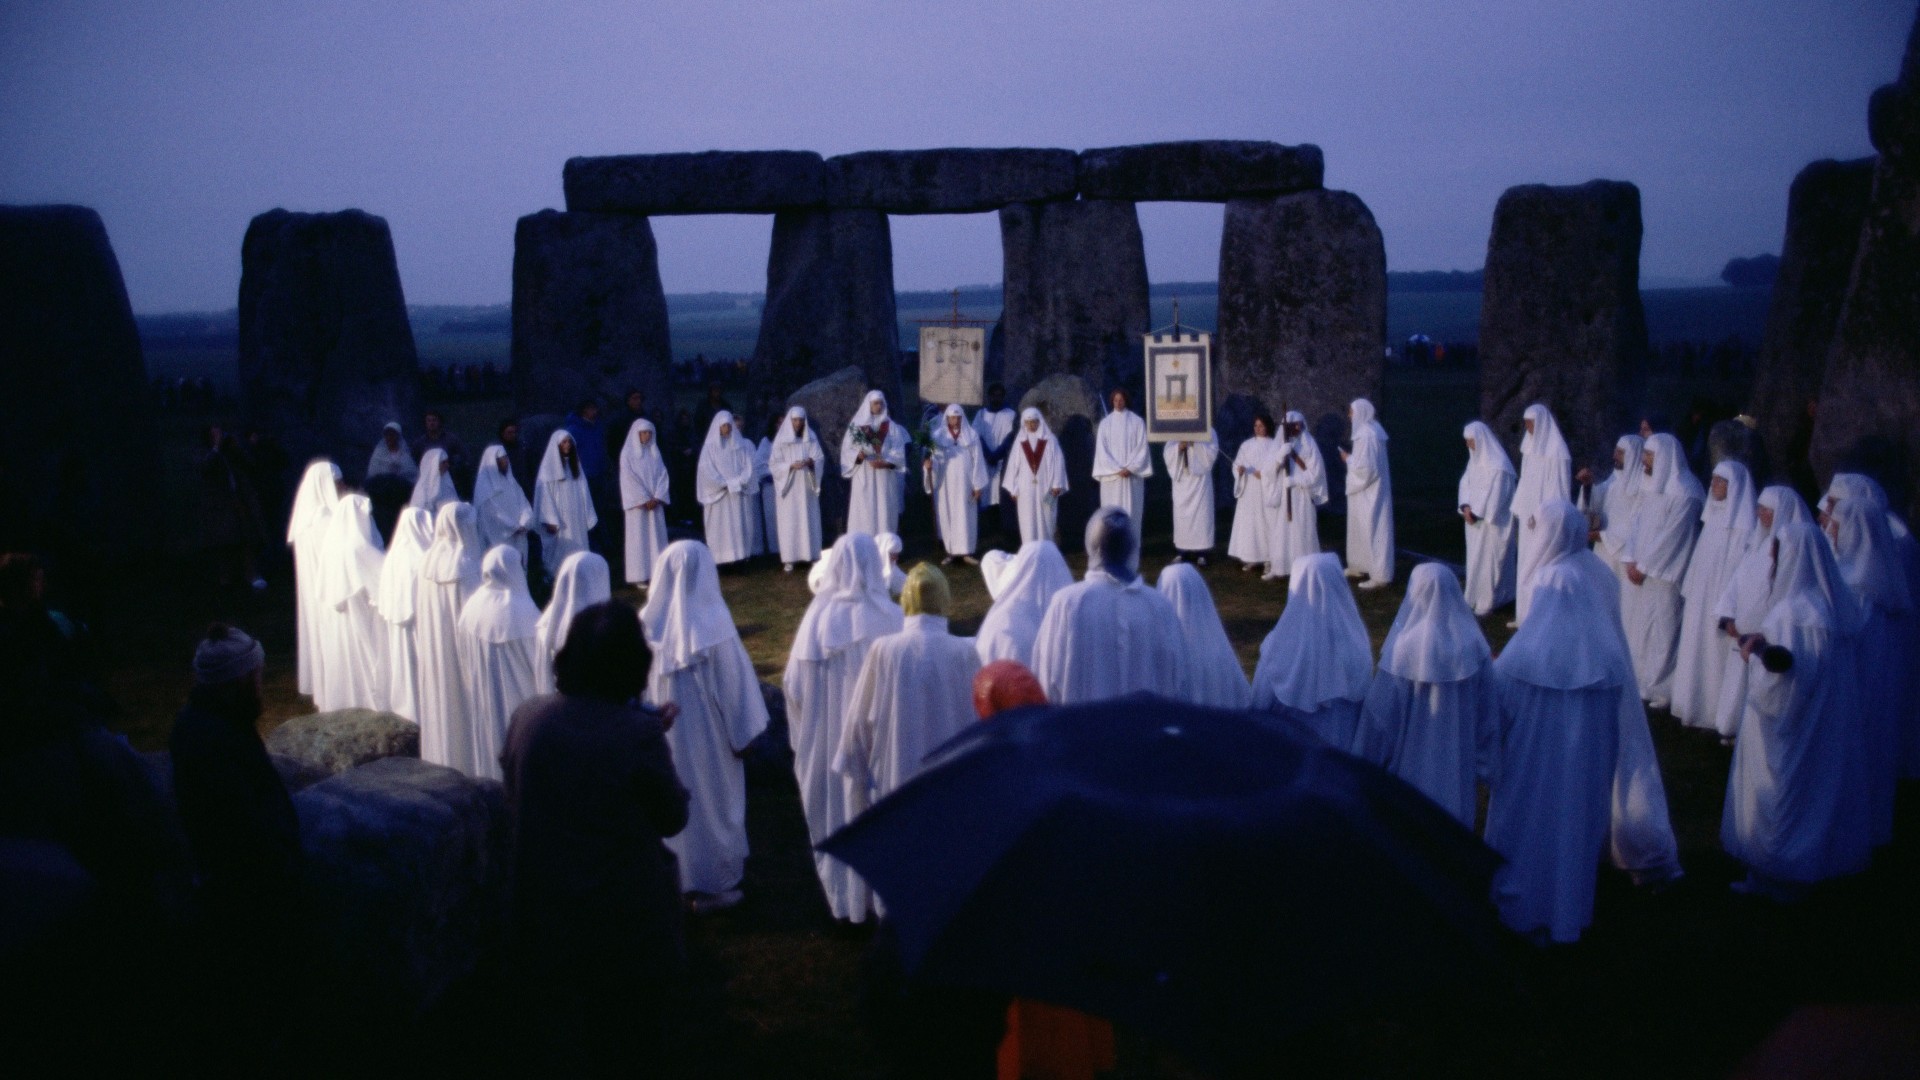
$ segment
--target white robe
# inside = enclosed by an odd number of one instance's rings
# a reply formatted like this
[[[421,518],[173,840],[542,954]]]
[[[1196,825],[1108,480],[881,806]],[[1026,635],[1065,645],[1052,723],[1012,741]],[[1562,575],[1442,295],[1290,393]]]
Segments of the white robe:
[[[1353,445],[1346,464],[1347,530],[1347,569],[1366,573],[1373,582],[1391,582],[1394,576],[1396,551],[1391,480],[1385,431],[1372,418],[1372,406],[1363,400],[1354,402]]]
[[[1172,564],[1162,569],[1156,587],[1173,604],[1180,626],[1183,651],[1188,668],[1187,700],[1202,706],[1236,710],[1248,709],[1252,695],[1247,677],[1231,644],[1200,571],[1188,564]]]
[[[505,779],[500,758],[512,714],[525,701],[539,694],[535,682],[536,624],[540,613],[527,594],[524,573],[512,548],[499,547],[489,551],[482,564],[482,583],[464,605],[456,631],[456,646],[465,683],[465,715],[457,721],[465,730],[466,756],[452,766],[474,778]]]
[[[877,639],[868,651],[848,704],[845,724],[832,766],[847,781],[849,817],[854,817],[913,777],[930,752],[977,722],[972,706],[972,682],[982,663],[968,639],[951,635],[944,615],[906,615],[900,632]]]
[[[1266,499],[1265,475],[1274,463],[1279,445],[1272,437],[1253,436],[1243,440],[1236,453],[1233,463],[1235,510],[1228,543],[1228,556],[1249,565],[1267,563],[1269,556],[1269,517]]]
[[[466,602],[479,587],[481,554],[472,508],[457,504],[441,509],[435,524],[435,538],[422,565],[415,629],[420,679],[419,717],[421,759],[427,762],[462,769],[474,756],[467,722],[467,691],[458,642],[458,618]]]
[[[717,563],[723,565],[747,559],[752,555],[753,525],[759,514],[756,473],[752,449],[740,436],[737,428],[725,438],[718,435],[718,427],[729,414],[721,413],[716,416],[698,461],[696,496],[704,510],[705,540]]]
[[[1113,698],[1141,690],[1183,700],[1188,688],[1188,669],[1181,639],[1167,629],[1178,624],[1178,615],[1164,596],[1137,577],[1124,584],[1097,567],[1088,571],[1084,580],[1060,590],[1050,602],[1035,638],[1031,668],[1051,703],[1063,705]]]
[[[770,447],[767,440],[762,440],[758,443],[742,437],[742,441],[751,449],[753,461],[753,472],[751,484],[742,509],[748,535],[748,550],[752,556],[760,556],[768,553],[771,541],[764,520],[764,495],[765,483],[769,475],[767,454]]]
[[[1360,704],[1366,695],[1374,667],[1371,646],[1352,594],[1332,553],[1321,553],[1298,560],[1288,585],[1288,601],[1275,625],[1262,642],[1252,684],[1253,707],[1296,717],[1332,747],[1351,753],[1356,738]]]
[[[553,663],[567,639],[573,619],[586,607],[611,599],[610,569],[604,558],[591,552],[576,552],[561,563],[555,574],[552,594],[536,625],[534,651],[534,682],[536,694],[548,694],[558,691]]]
[[[883,416],[887,429],[876,450],[868,451],[855,445],[854,427],[873,427],[875,421],[864,404],[843,436],[840,452],[841,474],[850,481],[847,531],[872,535],[897,531],[903,498],[905,476],[907,435],[901,424]],[[880,462],[890,465],[890,469],[875,467]]]
[[[1609,567],[1619,573],[1621,569],[1620,553],[1624,550],[1631,535],[1635,510],[1644,478],[1642,467],[1643,439],[1635,434],[1620,436],[1615,448],[1625,466],[1615,468],[1609,475],[1592,486],[1586,507],[1592,526],[1599,534],[1593,549]]]
[[[650,581],[654,562],[668,543],[665,515],[671,501],[669,474],[659,449],[657,436],[644,448],[635,440],[635,432],[645,425],[645,430],[654,431],[653,424],[644,420],[635,420],[619,455],[619,481],[624,521],[624,579],[630,583],[643,584]],[[654,500],[661,504],[648,509],[645,504]]]
[[[756,468],[759,481],[760,511],[760,526],[763,542],[762,554],[778,555],[778,500],[771,470],[772,437],[760,440],[756,455]]]
[[[1034,643],[1054,595],[1073,583],[1071,572],[1057,547],[1049,540],[1036,540],[1023,545],[998,581],[993,603],[974,636],[975,648],[983,665],[1001,659],[1012,659],[1031,669]]]
[[[1219,454],[1217,435],[1209,428],[1207,440],[1187,443],[1167,442],[1163,450],[1163,457],[1171,482],[1173,501],[1173,540],[1176,550],[1184,552],[1208,552],[1215,546],[1216,516],[1213,470]]]
[[[1465,599],[1475,613],[1482,616],[1515,599],[1515,524],[1511,506],[1517,477],[1509,459],[1489,427],[1477,420],[1468,426],[1466,437],[1475,440],[1469,463],[1457,487],[1457,505],[1471,510],[1475,520],[1467,522],[1463,513],[1466,552]]]
[[[349,709],[387,709],[387,629],[372,605],[378,593],[383,555],[367,496],[356,494],[342,499],[329,518],[327,540],[320,553],[321,646],[325,654],[314,696],[316,708],[321,712]]]
[[[420,683],[416,636],[419,606],[420,570],[432,538],[432,522],[425,512],[411,507],[403,509],[395,527],[394,539],[383,562],[376,607],[387,628],[386,647],[387,708],[395,714],[417,722],[419,717]]]
[[[320,681],[319,672],[324,662],[319,645],[320,617],[318,552],[327,534],[327,519],[338,501],[337,488],[341,470],[326,459],[312,461],[304,473],[292,507],[286,540],[292,551],[295,575],[296,617],[296,685],[299,693],[311,695]]]
[[[588,550],[590,531],[598,522],[585,472],[573,476],[560,457],[559,446],[562,439],[571,437],[564,428],[554,432],[536,477],[534,505],[536,522],[541,526],[542,558],[549,572],[573,552]],[[576,464],[580,457],[576,448]]]
[[[1714,501],[1710,492],[1700,515],[1701,529],[1681,585],[1683,607],[1670,712],[1690,727],[1713,729],[1717,706],[1728,663],[1735,651],[1725,647],[1730,642],[1718,627],[1714,611],[1729,582],[1751,546],[1758,525],[1754,515],[1754,490],[1745,466],[1728,460],[1715,467],[1715,475],[1727,479],[1727,497]]]
[[[820,557],[823,541],[820,510],[820,479],[825,466],[824,453],[810,426],[803,439],[792,436],[789,424],[783,422],[782,435],[776,439],[769,460],[777,511],[776,539],[779,557],[786,564],[812,562]],[[810,462],[810,467],[795,470],[793,465]]]
[[[1517,532],[1516,622],[1524,622],[1529,609],[1533,577],[1541,564],[1538,530],[1526,527],[1537,509],[1551,500],[1571,498],[1571,455],[1552,415],[1542,404],[1527,407],[1525,418],[1535,420],[1535,431],[1523,436],[1519,472],[1510,506]]]
[[[1631,533],[1621,554],[1622,565],[1632,564],[1647,577],[1640,585],[1624,584],[1621,593],[1621,614],[1642,699],[1664,700],[1671,699],[1683,608],[1680,589],[1694,541],[1702,504],[1700,487],[1688,471],[1678,440],[1669,435],[1655,435],[1647,445],[1656,452],[1655,474],[1644,484],[1636,501]]]
[[[495,443],[484,450],[475,479],[473,503],[480,542],[487,548],[503,545],[511,546],[518,552],[524,566],[528,555],[527,533],[534,527],[532,505],[511,470],[503,474],[499,472],[498,461],[506,456],[505,448]]]
[[[937,532],[949,556],[971,556],[978,545],[977,504],[974,493],[986,489],[988,474],[977,434],[963,424],[960,438],[955,439],[948,433],[944,421],[939,421],[933,435],[933,449],[922,472],[923,482],[933,502]]]
[[[1021,541],[1053,540],[1057,530],[1059,495],[1069,489],[1062,452],[1057,439],[1036,410],[1030,409],[1022,416],[1022,429],[1009,452],[1004,471],[1003,489],[1015,498]],[[1024,448],[1042,444],[1037,471],[1029,462]],[[1028,418],[1039,419],[1039,431],[1028,433],[1023,426]]]
[[[990,453],[998,449],[1016,429],[1017,415],[1013,409],[1003,408],[995,412],[983,406],[973,415],[972,426],[981,439],[983,453]],[[988,484],[982,489],[979,504],[982,508],[999,504],[1001,494],[1001,484],[1006,463],[1004,459],[998,464],[989,466]]]
[[[1296,559],[1321,552],[1317,520],[1318,507],[1329,500],[1325,463],[1315,438],[1304,430],[1295,440],[1276,440],[1262,484],[1267,515],[1266,546],[1269,578],[1287,578]],[[1296,452],[1305,466],[1290,460]]]
[[[1100,506],[1117,507],[1128,513],[1135,542],[1135,555],[1131,563],[1137,567],[1139,542],[1142,532],[1146,479],[1154,474],[1144,419],[1123,408],[1104,417],[1097,428],[1092,473],[1100,488]],[[1129,476],[1121,476],[1122,469],[1129,472]]]
[[[1723,658],[1723,678],[1713,717],[1713,728],[1722,738],[1731,739],[1736,735],[1745,711],[1747,666],[1738,656],[1738,636],[1759,632],[1770,607],[1773,567],[1772,536],[1787,524],[1812,522],[1813,516],[1802,499],[1789,487],[1775,485],[1763,489],[1755,505],[1767,507],[1774,515],[1771,528],[1755,527],[1752,547],[1734,569],[1712,612],[1716,626],[1723,620],[1732,620],[1735,629],[1732,636],[1721,630],[1717,646],[1729,655]]]

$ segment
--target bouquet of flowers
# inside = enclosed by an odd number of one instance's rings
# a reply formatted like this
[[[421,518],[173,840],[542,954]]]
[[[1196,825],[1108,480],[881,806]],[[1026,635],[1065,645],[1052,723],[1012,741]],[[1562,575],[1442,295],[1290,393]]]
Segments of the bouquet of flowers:
[[[877,428],[867,425],[849,424],[849,434],[856,449],[864,453],[877,454],[883,449],[884,437]]]

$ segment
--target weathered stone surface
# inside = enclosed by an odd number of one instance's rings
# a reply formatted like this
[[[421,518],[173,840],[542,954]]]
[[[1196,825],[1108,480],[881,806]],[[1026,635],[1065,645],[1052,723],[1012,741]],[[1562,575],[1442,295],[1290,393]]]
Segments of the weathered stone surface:
[[[416,410],[418,363],[390,233],[385,220],[355,209],[333,213],[295,213],[278,209],[254,217],[244,237],[239,302],[239,373],[249,418],[278,435],[296,462],[318,453],[332,457],[350,480],[359,481],[370,450],[385,422],[412,423]]]
[[[823,206],[826,189],[826,168],[820,154],[803,151],[710,151],[696,152],[571,158],[564,165],[563,186],[569,212],[611,212],[646,215],[726,213],[769,213],[790,208]]]
[[[848,364],[859,366],[869,386],[885,391],[892,409],[901,407],[898,328],[896,316],[889,223],[886,214],[869,210],[801,210],[781,212],[775,218],[768,264],[766,298],[751,368],[752,378],[764,399],[778,400],[810,381]]]
[[[1351,400],[1365,396],[1377,402],[1385,369],[1386,272],[1383,239],[1370,211],[1356,195],[1335,191],[1312,191],[1267,198],[1230,200],[1226,208],[1221,246],[1217,351],[1218,398],[1244,395],[1266,407],[1277,420],[1285,409],[1300,410],[1325,448],[1345,436],[1345,414]],[[1338,457],[1329,451],[1329,468],[1338,471]],[[1250,410],[1244,418],[1250,432]]]
[[[290,792],[297,792],[329,778],[334,773],[312,762],[303,759],[270,753],[269,759],[280,779]]]
[[[502,940],[507,908],[508,831],[503,787],[496,781],[471,779],[455,770],[409,758],[388,758],[346,771],[294,795],[306,858],[311,924],[318,946],[317,1000],[349,1016],[400,1024],[417,1015]]]
[[[1015,204],[1000,211],[1005,285],[1000,331],[1004,336],[1004,380],[1013,387],[1030,386],[1051,374],[1077,374],[1096,387],[1139,382],[1142,341],[1150,315],[1144,246],[1134,203],[1121,201],[1088,201]]]
[[[904,214],[971,213],[995,210],[1016,202],[1038,202],[1074,198],[1076,178],[1076,157],[1073,151],[1060,149],[999,149],[951,148],[922,150],[861,152],[826,159],[826,199],[828,206]]]
[[[80,206],[0,206],[0,462],[0,544],[59,552],[79,565],[86,553],[126,553],[151,549],[156,459],[142,352],[117,259],[98,213]]]
[[[320,770],[330,776],[376,760],[393,757],[419,757],[419,730],[416,724],[394,714],[362,709],[350,709],[291,718],[271,731],[265,741],[270,755],[285,757]]]
[[[1057,542],[1068,554],[1082,550],[1086,524],[1099,505],[1098,485],[1091,477],[1095,430],[1104,413],[1099,394],[1086,379],[1074,374],[1054,374],[1037,381],[1021,398],[1016,412],[1037,407],[1058,438],[1069,480],[1069,491],[1060,499]]]
[[[857,366],[848,366],[807,383],[786,398],[787,407],[800,406],[807,410],[809,421],[827,457],[828,465],[821,479],[821,510],[824,535],[832,538],[844,530],[847,502],[846,482],[841,478],[838,463],[841,438],[869,388],[865,373]]]
[[[1093,149],[1079,153],[1078,188],[1082,198],[1142,201],[1224,201],[1240,197],[1273,195],[1322,187],[1324,166],[1320,147],[1309,144],[1289,146],[1267,141],[1225,140],[1193,140]]]
[[[1825,160],[1809,164],[1795,177],[1790,190],[1780,271],[1774,285],[1750,406],[1765,444],[1795,458],[1805,458],[1810,441],[1813,420],[1808,407],[1818,399],[1866,214],[1875,160],[1871,158],[1845,162]],[[1795,463],[1783,460],[1775,464],[1796,472]]]
[[[1522,412],[1535,401],[1545,402],[1555,414],[1576,465],[1606,462],[1618,434],[1628,429],[1628,411],[1639,400],[1647,353],[1647,332],[1638,287],[1639,254],[1642,230],[1638,189],[1630,183],[1598,180],[1576,186],[1527,185],[1508,189],[1497,203],[1487,257],[1480,331],[1481,415],[1516,455]]]

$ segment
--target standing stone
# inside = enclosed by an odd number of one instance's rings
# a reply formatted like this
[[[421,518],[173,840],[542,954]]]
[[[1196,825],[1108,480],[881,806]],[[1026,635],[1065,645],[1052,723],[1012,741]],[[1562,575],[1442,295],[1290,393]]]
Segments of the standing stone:
[[[843,531],[847,506],[847,483],[841,478],[839,454],[841,439],[869,388],[865,373],[859,367],[849,366],[805,384],[786,398],[787,408],[797,405],[807,410],[809,421],[826,457],[826,467],[821,478],[821,505],[823,540],[829,541]]]
[[[1134,202],[1090,199],[1086,201],[1013,204],[1000,211],[1004,266],[1004,380],[1012,386],[1030,386],[1051,374],[1077,374],[1096,388],[1140,382],[1142,340],[1150,317],[1148,284],[1143,241]]]
[[[1525,185],[1508,189],[1496,206],[1487,259],[1479,340],[1481,371],[1481,416],[1517,455],[1522,414],[1535,400],[1547,403],[1561,427],[1576,466],[1608,461],[1614,441],[1629,425],[1629,411],[1639,400],[1648,350],[1646,326],[1637,282],[1642,230],[1639,193],[1632,183],[1597,180],[1578,186]]]
[[[885,214],[874,210],[794,210],[776,214],[768,264],[766,298],[751,368],[757,403],[779,400],[810,381],[849,364],[860,367],[869,386],[885,391],[891,409],[903,416],[889,220]]]
[[[1874,158],[1844,162],[1823,159],[1806,166],[1792,182],[1780,271],[1773,290],[1750,406],[1764,444],[1776,453],[1774,464],[1793,474],[1803,471],[1810,446],[1813,419],[1807,407],[1819,398],[1828,358],[1858,247],[1872,185]],[[1797,478],[1811,486],[1810,473]]]
[[[155,449],[142,353],[120,268],[101,219],[89,207],[57,206],[0,207],[0,509],[0,546],[31,548],[75,558],[100,550],[121,554],[151,549],[158,539],[152,535]]]
[[[279,435],[296,463],[318,453],[332,457],[350,480],[359,480],[382,427],[390,421],[409,426],[417,419],[417,356],[388,225],[383,219],[356,209],[330,213],[296,213],[278,209],[254,217],[244,237],[239,302],[239,373],[247,413],[254,422]]]
[[[1070,487],[1059,503],[1057,543],[1069,554],[1082,551],[1085,526],[1099,506],[1099,487],[1092,474],[1096,427],[1105,414],[1099,392],[1084,378],[1071,374],[1055,374],[1038,381],[1019,399],[1018,412],[1030,407],[1039,409],[1059,441]]]
[[[524,414],[566,414],[587,397],[596,397],[604,408],[623,399],[628,389],[641,389],[664,434],[671,428],[673,386],[668,318],[651,227],[646,217],[546,211],[522,217],[516,226],[512,310],[512,380],[518,409]],[[536,455],[545,448],[523,424],[523,440]]]

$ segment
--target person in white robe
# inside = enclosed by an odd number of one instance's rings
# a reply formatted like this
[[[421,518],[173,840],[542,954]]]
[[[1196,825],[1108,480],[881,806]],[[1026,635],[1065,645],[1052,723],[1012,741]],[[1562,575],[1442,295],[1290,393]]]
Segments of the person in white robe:
[[[1082,580],[1060,590],[1052,597],[1035,637],[1030,667],[1052,703],[1066,705],[1106,699],[1142,691],[1184,701],[1189,687],[1189,669],[1180,636],[1170,632],[1179,619],[1170,601],[1139,578],[1136,531],[1123,510],[1106,506],[1092,516],[1085,531],[1088,568]]]
[[[1872,478],[1860,473],[1836,472],[1822,501],[1822,509],[1830,514],[1838,499],[1855,498],[1877,509],[1885,518],[1896,563],[1903,569],[1909,594],[1920,608],[1920,544],[1905,521],[1890,510],[1889,500],[1884,488]],[[1906,671],[1906,700],[1902,708],[1903,750],[1902,776],[1920,779],[1920,673]]]
[[[534,500],[535,518],[542,532],[542,559],[549,574],[570,554],[588,549],[590,531],[598,522],[589,482],[581,464],[578,448],[569,432],[563,427],[552,434],[536,475]]]
[[[703,507],[705,542],[717,564],[724,565],[748,559],[752,553],[752,524],[759,513],[753,446],[739,431],[732,414],[723,410],[713,416],[697,464],[696,497]]]
[[[989,480],[980,497],[979,504],[981,508],[998,505],[1000,501],[1002,481],[1006,462],[1003,448],[1010,452],[1009,441],[1013,435],[1018,421],[1016,412],[1005,405],[1004,388],[996,382],[988,388],[988,403],[976,411],[971,424],[981,441],[983,454],[988,460]]]
[[[752,485],[748,495],[748,505],[744,508],[749,540],[750,556],[760,556],[772,552],[776,534],[767,528],[765,511],[767,486],[770,478],[770,437],[755,440],[743,429],[738,432],[741,440],[751,452],[753,465]]]
[[[1544,404],[1536,403],[1527,407],[1523,415],[1520,468],[1510,508],[1517,530],[1515,618],[1509,624],[1510,629],[1523,624],[1530,606],[1531,578],[1540,565],[1540,553],[1537,543],[1539,531],[1527,527],[1537,508],[1554,499],[1571,499],[1572,467],[1569,449],[1552,414]]]
[[[1364,699],[1354,753],[1385,767],[1413,785],[1471,830],[1475,826],[1478,781],[1487,776],[1497,731],[1497,688],[1489,647],[1453,571],[1441,564],[1427,561],[1412,568],[1405,598],[1382,647],[1378,667]]]
[[[972,680],[982,665],[970,641],[949,632],[950,593],[945,577],[932,564],[920,563],[909,574],[903,593],[904,622],[901,631],[878,638],[868,651],[848,704],[847,716],[832,768],[847,781],[849,817],[855,817],[912,778],[930,753],[977,722],[973,710]]]
[[[1015,499],[1021,544],[1036,540],[1052,541],[1056,535],[1059,500],[1069,488],[1062,450],[1040,410],[1029,407],[1021,414],[1021,429],[1005,461],[1003,489]]]
[[[394,476],[411,485],[417,480],[418,468],[397,422],[389,422],[384,427],[382,433],[371,454],[365,476],[368,481],[377,476]]]
[[[1646,478],[1642,462],[1645,439],[1629,433],[1619,438],[1613,451],[1613,469],[1609,475],[1583,492],[1596,554],[1625,581],[1620,555],[1630,537],[1639,494]],[[1591,481],[1591,472],[1583,467],[1576,475],[1576,480]]]
[[[1213,471],[1219,456],[1217,433],[1209,426],[1205,440],[1169,442],[1164,445],[1162,456],[1170,478],[1173,500],[1173,525],[1174,561],[1179,562],[1191,556],[1200,566],[1206,565],[1207,555],[1215,545],[1216,513]]]
[[[1469,462],[1457,486],[1457,504],[1464,523],[1466,556],[1465,600],[1476,616],[1484,616],[1514,600],[1516,568],[1515,524],[1511,508],[1517,474],[1506,451],[1486,423],[1474,421],[1465,426],[1463,437],[1469,451]]]
[[[1670,712],[1688,726],[1712,730],[1724,676],[1731,654],[1713,611],[1754,540],[1758,526],[1753,482],[1746,466],[1730,459],[1715,466],[1700,517],[1700,530],[1681,585],[1682,614]]]
[[[1743,635],[1741,660],[1748,668],[1747,691],[1727,788],[1721,827],[1722,847],[1750,870],[1737,889],[1786,899],[1798,897],[1807,885],[1865,870],[1870,860],[1873,834],[1867,776],[1866,720],[1861,714],[1858,636],[1847,627],[1861,624],[1861,610],[1818,529],[1811,523],[1777,524],[1765,546],[1773,562],[1773,592],[1760,633]]]
[[[890,419],[884,394],[878,390],[870,391],[844,433],[840,448],[841,476],[849,481],[847,532],[874,535],[896,531],[903,501],[908,435],[904,428]]]
[[[611,598],[610,568],[603,557],[591,552],[574,552],[561,563],[555,575],[551,595],[535,626],[534,681],[536,693],[545,694],[558,692],[553,661],[565,643],[574,617],[586,608]]]
[[[999,598],[1003,582],[1015,558],[1015,553],[996,549],[987,552],[980,558],[980,567],[983,584],[987,591],[990,601],[995,601]]]
[[[932,449],[923,462],[923,484],[933,503],[937,533],[947,553],[943,564],[963,560],[972,565],[975,561],[973,554],[978,542],[978,496],[988,483],[988,473],[978,434],[966,423],[964,411],[958,404],[947,406],[940,422],[931,431]]]
[[[1374,670],[1371,644],[1336,555],[1322,552],[1295,561],[1290,577],[1287,603],[1273,629],[1262,642],[1252,684],[1253,708],[1295,718],[1335,749],[1353,752],[1361,708]]]
[[[478,537],[473,506],[457,503],[442,507],[435,521],[434,539],[422,563],[415,631],[420,680],[419,722],[422,760],[463,770],[474,757],[467,720],[467,692],[458,642],[458,619],[465,604],[481,583],[481,560],[486,551]]]
[[[721,593],[712,555],[701,542],[686,540],[670,543],[661,553],[640,620],[653,656],[648,676],[646,702],[657,707],[676,704],[680,714],[667,735],[674,762],[691,795],[687,828],[666,842],[679,860],[681,891],[712,896],[711,907],[725,907],[737,900],[749,847],[746,825],[746,780],[740,755],[767,726],[769,718],[758,680]]]
[[[417,645],[418,598],[422,565],[433,538],[433,519],[426,511],[412,506],[401,509],[382,566],[375,606],[386,627],[387,710],[417,723],[419,718],[420,684]]]
[[[510,456],[503,445],[493,443],[484,450],[475,476],[473,504],[478,535],[484,548],[503,545],[514,547],[525,565],[528,553],[528,533],[534,527],[532,505],[513,473]]]
[[[1247,709],[1251,702],[1251,690],[1246,673],[1234,651],[1201,572],[1189,564],[1172,564],[1162,569],[1155,587],[1172,605],[1177,615],[1188,674],[1187,700],[1202,706],[1236,710]]]
[[[452,477],[452,463],[444,449],[436,447],[426,451],[419,460],[418,473],[408,505],[425,511],[429,514],[436,514],[440,506],[459,500]]]
[[[468,757],[453,766],[475,778],[504,779],[500,757],[511,715],[524,701],[539,694],[535,684],[535,651],[539,609],[528,594],[525,571],[514,548],[502,546],[489,550],[481,561],[481,583],[460,611],[456,639],[465,686],[466,714],[457,721],[465,725]]]
[[[1263,413],[1253,419],[1253,434],[1239,444],[1232,465],[1235,510],[1228,543],[1228,556],[1239,561],[1243,571],[1250,572],[1269,563],[1269,538],[1266,475],[1276,460],[1277,446],[1272,419]]]
[[[296,605],[296,685],[299,693],[311,696],[321,680],[319,674],[324,662],[319,645],[320,602],[318,595],[320,577],[318,555],[327,534],[327,522],[339,499],[340,469],[323,457],[310,463],[302,476],[291,510],[286,538],[293,555]]]
[[[1154,474],[1144,418],[1128,410],[1128,397],[1124,390],[1114,389],[1109,396],[1110,411],[1097,426],[1092,471],[1093,478],[1099,485],[1101,507],[1117,507],[1126,513],[1135,533],[1134,561],[1137,568],[1139,545],[1144,518],[1146,480]]]
[[[1072,572],[1058,548],[1051,540],[1036,540],[1025,543],[989,587],[994,599],[975,636],[975,647],[983,665],[999,659],[1013,659],[1031,668],[1034,641],[1054,595],[1073,584]]]
[[[382,710],[386,709],[386,629],[373,605],[378,593],[384,551],[372,517],[371,502],[365,494],[353,493],[342,497],[329,517],[326,541],[319,554],[321,643],[326,656],[314,697],[317,710],[324,712],[355,708]]]
[[[893,532],[879,534],[873,538],[881,557],[886,586],[889,596],[897,601],[903,590],[905,583],[905,573],[900,564],[904,548],[902,538]]]
[[[1755,527],[1749,550],[1735,568],[1713,609],[1718,647],[1730,655],[1723,659],[1722,684],[1714,712],[1713,727],[1726,746],[1732,744],[1744,714],[1748,669],[1739,652],[1739,638],[1759,632],[1770,607],[1773,568],[1772,537],[1779,528],[1793,523],[1812,523],[1815,519],[1803,500],[1790,486],[1774,485],[1761,490],[1754,507]]]
[[[776,414],[772,419],[768,435],[760,440],[756,452],[756,473],[759,479],[761,529],[764,549],[761,554],[779,555],[778,497],[772,471],[772,450],[781,430],[788,423],[784,414]]]
[[[1273,455],[1263,482],[1268,516],[1266,540],[1268,559],[1264,580],[1286,579],[1297,559],[1320,552],[1317,511],[1329,498],[1325,463],[1316,439],[1307,431],[1303,414],[1291,410],[1282,417],[1281,437],[1273,442]]]
[[[659,447],[656,426],[647,419],[637,419],[632,424],[619,456],[619,483],[624,519],[624,580],[631,584],[647,586],[658,555],[667,546],[666,507],[671,504],[669,472]]]
[[[887,596],[880,554],[870,534],[848,533],[837,540],[827,556],[826,584],[814,597],[799,626],[783,679],[798,784],[811,842],[816,845],[850,821],[847,784],[831,767],[857,680],[872,642],[903,628],[903,613]],[[870,889],[847,864],[815,852],[815,867],[835,919],[864,922],[872,910]]]
[[[1347,529],[1347,576],[1366,578],[1358,587],[1369,590],[1384,587],[1394,579],[1396,553],[1391,476],[1388,459],[1388,435],[1377,420],[1374,406],[1366,399],[1356,399],[1350,404],[1351,450],[1340,451],[1346,465]]]
[[[1642,697],[1655,709],[1668,708],[1672,696],[1673,674],[1677,661],[1683,603],[1680,588],[1694,543],[1705,493],[1688,467],[1683,447],[1673,435],[1657,434],[1646,441],[1641,455],[1646,477],[1635,502],[1631,532],[1620,556],[1626,584],[1621,593],[1621,612]]]
[[[1913,666],[1920,660],[1920,641],[1915,634],[1915,607],[1885,513],[1871,502],[1855,497],[1837,499],[1826,515],[1824,529],[1843,578],[1853,595],[1861,615],[1857,644],[1867,784],[1873,841],[1878,847],[1892,839],[1895,790],[1904,765],[1905,709]]]
[[[785,571],[790,572],[796,563],[812,563],[819,559],[823,542],[820,509],[821,481],[825,467],[824,452],[803,407],[794,406],[789,409],[770,450],[769,465],[777,511],[776,546]]]

